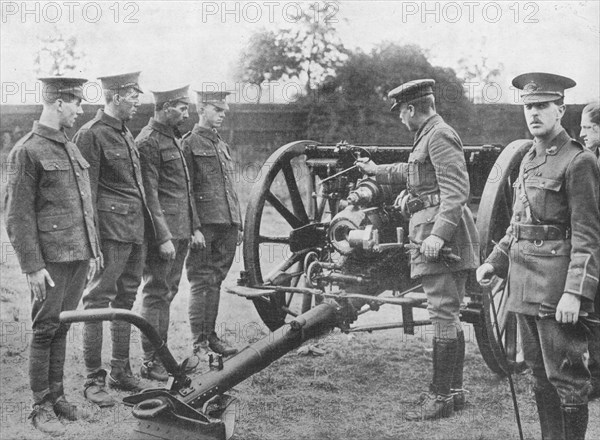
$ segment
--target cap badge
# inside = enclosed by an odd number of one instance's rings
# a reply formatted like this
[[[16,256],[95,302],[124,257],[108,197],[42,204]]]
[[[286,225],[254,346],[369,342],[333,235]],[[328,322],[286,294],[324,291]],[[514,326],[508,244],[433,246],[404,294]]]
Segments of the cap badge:
[[[531,93],[538,91],[540,88],[540,86],[536,83],[532,81],[527,84],[523,87],[524,92]]]

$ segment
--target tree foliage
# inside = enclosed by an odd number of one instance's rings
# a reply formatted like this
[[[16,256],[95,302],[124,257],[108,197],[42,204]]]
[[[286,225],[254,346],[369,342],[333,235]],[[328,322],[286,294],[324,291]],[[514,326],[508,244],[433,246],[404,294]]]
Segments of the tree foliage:
[[[327,86],[319,89],[317,99],[302,99],[309,112],[309,137],[319,141],[334,142],[341,140],[358,143],[378,142],[383,143],[412,143],[412,136],[397,119],[397,114],[388,112],[392,102],[386,101],[387,93],[402,83],[416,79],[431,78],[436,81],[435,93],[437,110],[449,122],[460,123],[471,116],[471,106],[464,93],[463,84],[452,69],[434,66],[428,60],[425,52],[416,45],[399,45],[385,41],[368,53],[358,51],[351,53],[347,62],[337,70],[337,74]]]
[[[318,3],[304,4],[297,15],[289,18],[295,24],[289,28],[280,29],[276,32],[264,29],[252,35],[245,48],[241,53],[236,68],[236,79],[260,86],[264,81],[295,80],[304,85],[305,93],[319,87],[327,77],[335,75],[336,70],[342,66],[347,57],[347,52],[336,33],[334,23],[325,19],[329,3]]]
[[[80,69],[86,55],[77,48],[78,44],[76,36],[65,36],[57,30],[50,35],[42,37],[38,37],[40,44],[40,48],[36,53],[34,59],[34,70],[37,75],[64,75]]]

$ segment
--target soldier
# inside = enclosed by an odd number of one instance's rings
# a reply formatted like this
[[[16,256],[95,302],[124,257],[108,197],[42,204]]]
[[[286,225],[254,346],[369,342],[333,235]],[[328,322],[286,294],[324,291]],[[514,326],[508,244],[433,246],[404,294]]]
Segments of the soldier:
[[[143,280],[141,315],[155,327],[163,340],[167,342],[171,303],[177,293],[186,254],[190,245],[195,249],[204,246],[204,242],[191,193],[190,180],[181,144],[181,137],[178,128],[188,117],[188,85],[179,89],[161,92],[153,92],[155,101],[155,115],[136,137],[136,144],[140,152],[141,169],[148,205],[155,227],[156,234],[149,243]],[[141,377],[163,381],[168,380],[168,374],[147,338],[142,335],[142,346],[144,354]]]
[[[199,249],[190,249],[186,262],[187,275],[191,285],[189,308],[190,325],[193,339],[194,351],[199,357],[205,356],[209,349],[225,356],[233,355],[238,351],[230,347],[216,335],[215,328],[220,296],[220,287],[232,264],[237,244],[241,243],[242,233],[242,221],[238,197],[233,185],[234,165],[229,146],[223,141],[217,130],[221,126],[229,107],[224,98],[231,92],[198,92],[198,106],[199,122],[184,138],[183,145],[189,164],[195,202],[206,246]]]
[[[595,298],[594,313],[596,325],[591,325],[590,328],[593,334],[589,341],[590,363],[589,367],[592,378],[592,389],[588,397],[590,400],[600,398],[600,284]],[[581,131],[580,136],[584,141],[587,148],[595,154],[600,168],[600,102],[589,103],[583,110],[581,121]]]
[[[535,381],[535,396],[543,438],[584,439],[588,421],[588,394],[590,390],[590,374],[588,368],[588,329],[581,322],[591,312],[598,282],[600,250],[599,172],[594,155],[570,138],[560,123],[566,109],[563,90],[575,86],[575,81],[562,76],[538,72],[519,75],[511,83],[522,92],[525,118],[534,140],[520,167],[518,178],[514,185],[515,193],[512,219],[506,234],[477,271],[477,281],[488,286],[492,274],[508,278],[508,294],[507,310],[516,313],[525,360],[532,371]]]
[[[90,164],[90,182],[98,221],[101,247],[104,257],[104,269],[94,277],[83,296],[84,310],[111,307],[131,310],[142,275],[144,262],[144,228],[152,224],[145,221],[147,207],[140,169],[139,153],[130,132],[124,123],[132,118],[139,105],[139,96],[142,92],[138,83],[139,72],[99,78],[104,90],[106,105],[76,133],[75,140],[83,155]],[[114,405],[115,401],[105,388],[106,371],[102,369],[102,322],[85,322],[83,344],[87,378],[84,385],[84,396],[90,401],[102,407]],[[131,324],[121,321],[111,321],[112,350],[111,371],[108,380],[110,386],[124,390],[137,390],[140,382],[131,372],[129,353]]]
[[[414,145],[407,163],[376,166],[372,161],[357,164],[362,171],[375,176],[378,183],[387,184],[406,184],[408,195],[406,205],[410,214],[410,240],[420,245],[420,252],[414,251],[411,257],[411,277],[421,277],[424,291],[427,295],[429,315],[434,327],[433,350],[433,379],[430,385],[430,393],[422,401],[419,411],[407,413],[407,420],[424,420],[450,416],[454,411],[463,409],[465,405],[463,386],[463,370],[465,347],[464,333],[459,318],[459,311],[464,295],[468,270],[476,268],[479,263],[478,235],[471,212],[467,205],[470,189],[462,143],[457,133],[436,113],[433,92],[434,80],[426,79],[407,82],[388,93],[388,97],[395,100],[390,111],[399,111],[400,120],[415,136]],[[445,261],[441,252],[443,247],[462,257],[460,262]]]
[[[88,173],[89,165],[77,148],[66,136],[64,128],[72,128],[78,116],[83,113],[81,106],[85,79],[61,77],[40,78],[43,84],[42,93],[43,108],[39,121],[34,122],[32,130],[15,145],[8,158],[11,173],[6,196],[6,225],[9,237],[14,247],[22,270],[26,275],[31,292],[33,337],[30,345],[29,376],[34,404],[30,417],[34,426],[45,434],[56,435],[64,434],[64,428],[56,416],[75,421],[78,417],[77,407],[67,401],[64,395],[63,376],[66,348],[66,338],[70,325],[59,321],[60,312],[76,309],[86,283],[101,266],[101,254],[95,227]]]

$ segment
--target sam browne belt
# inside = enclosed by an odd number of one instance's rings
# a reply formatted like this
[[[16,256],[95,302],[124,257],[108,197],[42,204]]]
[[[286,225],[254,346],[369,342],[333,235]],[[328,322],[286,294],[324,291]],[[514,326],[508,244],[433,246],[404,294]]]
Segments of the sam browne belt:
[[[557,224],[547,224],[535,225],[531,224],[511,223],[512,233],[517,239],[532,240],[560,240],[569,239],[571,235],[571,229],[569,226]]]

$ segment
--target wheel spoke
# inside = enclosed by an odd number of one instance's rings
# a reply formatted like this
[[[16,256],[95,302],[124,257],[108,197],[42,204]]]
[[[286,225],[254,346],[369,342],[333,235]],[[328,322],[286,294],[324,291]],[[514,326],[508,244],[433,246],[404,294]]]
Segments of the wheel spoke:
[[[306,252],[298,252],[293,254],[288,258],[282,262],[271,271],[264,279],[264,284],[268,284],[279,274],[286,271],[303,258]]]
[[[289,244],[289,237],[276,237],[259,235],[259,243],[272,243]]]
[[[291,197],[291,201],[293,209],[295,216],[302,220],[305,224],[309,222],[308,216],[298,187],[292,166],[290,161],[283,165],[282,169],[289,192]]]
[[[291,225],[294,230],[304,225],[305,223],[295,215],[287,209],[284,205],[273,193],[269,191],[266,195],[266,199],[285,220]]]

